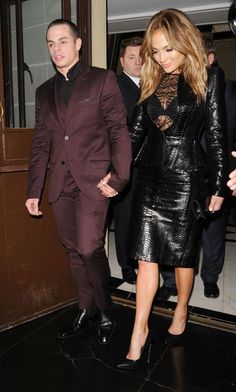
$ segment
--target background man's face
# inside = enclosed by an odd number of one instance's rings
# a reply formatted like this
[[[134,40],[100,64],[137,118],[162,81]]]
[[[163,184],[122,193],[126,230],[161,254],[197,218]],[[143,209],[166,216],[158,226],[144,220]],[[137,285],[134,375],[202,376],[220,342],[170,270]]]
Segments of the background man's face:
[[[140,77],[141,73],[141,65],[140,50],[141,46],[127,46],[123,57],[120,58],[121,65],[124,71],[129,75],[133,77]]]

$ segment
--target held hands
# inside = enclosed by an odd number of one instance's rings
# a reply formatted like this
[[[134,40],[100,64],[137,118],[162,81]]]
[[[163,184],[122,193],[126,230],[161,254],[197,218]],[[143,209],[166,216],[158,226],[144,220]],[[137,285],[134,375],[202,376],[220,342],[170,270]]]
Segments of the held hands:
[[[37,198],[31,198],[26,200],[25,206],[27,209],[30,215],[35,216],[41,216],[43,215],[41,211],[39,211],[39,199]]]
[[[110,172],[102,179],[101,179],[97,186],[97,188],[99,188],[104,196],[108,197],[108,198],[116,196],[119,193],[113,189],[113,188],[108,185],[108,182],[111,177],[111,173]]]
[[[232,195],[235,196],[236,196],[236,169],[232,171],[229,175],[230,180],[227,182],[227,186],[232,190]],[[236,151],[232,151],[232,156],[236,158]]]
[[[222,204],[224,200],[224,198],[219,196],[212,195],[210,198],[209,207],[208,205],[208,209],[211,213],[215,213],[213,212],[220,210]]]

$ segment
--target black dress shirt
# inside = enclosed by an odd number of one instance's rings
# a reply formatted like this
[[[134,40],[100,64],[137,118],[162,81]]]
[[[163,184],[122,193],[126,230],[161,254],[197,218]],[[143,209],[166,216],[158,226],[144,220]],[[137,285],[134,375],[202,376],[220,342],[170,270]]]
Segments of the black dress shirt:
[[[66,106],[68,105],[72,92],[74,86],[74,82],[78,74],[80,67],[80,63],[79,61],[71,67],[67,73],[67,79],[61,72],[57,71],[57,78],[58,84],[57,82],[59,98],[63,98],[62,99]]]

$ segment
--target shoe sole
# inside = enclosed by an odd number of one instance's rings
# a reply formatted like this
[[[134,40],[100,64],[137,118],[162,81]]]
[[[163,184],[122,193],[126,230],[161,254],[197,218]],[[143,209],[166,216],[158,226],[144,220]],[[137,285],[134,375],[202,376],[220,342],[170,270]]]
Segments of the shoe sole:
[[[204,296],[207,298],[215,298],[215,299],[219,297],[220,294],[214,295],[208,295],[204,293]]]

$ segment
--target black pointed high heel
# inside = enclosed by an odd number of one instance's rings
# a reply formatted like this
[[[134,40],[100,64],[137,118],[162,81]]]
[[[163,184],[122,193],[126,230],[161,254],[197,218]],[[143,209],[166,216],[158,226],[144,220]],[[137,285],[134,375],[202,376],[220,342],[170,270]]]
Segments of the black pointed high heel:
[[[133,370],[137,369],[140,364],[140,363],[143,358],[145,353],[147,352],[147,364],[151,363],[150,362],[152,346],[154,342],[155,338],[153,334],[149,331],[144,345],[143,345],[141,349],[140,356],[137,360],[134,360],[126,358],[124,361],[124,362],[117,364],[117,368],[121,370]]]
[[[187,313],[187,315],[185,327],[182,333],[177,335],[171,334],[168,330],[167,335],[167,336],[165,340],[165,344],[170,345],[177,345],[182,344],[186,335],[187,325],[189,317],[189,313]]]
[[[165,340],[165,344],[168,345],[176,345],[182,344],[186,335],[186,327],[183,332],[181,334],[175,335],[168,332],[167,336]]]

